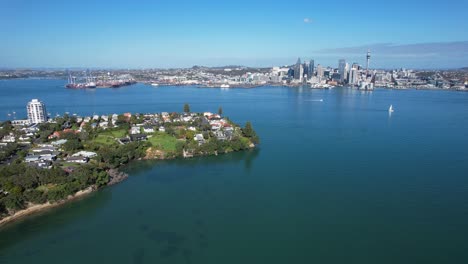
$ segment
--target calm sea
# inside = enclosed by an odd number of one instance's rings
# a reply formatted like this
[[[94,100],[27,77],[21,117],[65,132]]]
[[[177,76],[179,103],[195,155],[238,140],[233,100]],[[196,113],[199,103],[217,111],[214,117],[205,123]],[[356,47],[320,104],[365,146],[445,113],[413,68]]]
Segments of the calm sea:
[[[15,111],[18,118],[24,117],[26,103],[34,97],[44,101],[51,114],[68,112],[82,115],[139,112],[182,111],[184,103],[189,103],[193,111],[216,111],[221,105],[226,115],[241,124],[251,120],[261,139],[261,146],[257,150],[212,157],[154,162],[135,162],[125,168],[131,177],[123,183],[103,190],[83,199],[4,227],[0,231],[0,263],[204,263],[426,263],[468,263],[468,93],[443,91],[389,90],[380,89],[370,93],[348,89],[314,90],[303,88],[270,87],[226,90],[190,87],[153,87],[140,84],[116,89],[74,90],[65,89],[63,80],[27,80],[0,81],[0,121]],[[396,111],[390,116],[387,110],[391,103]]]

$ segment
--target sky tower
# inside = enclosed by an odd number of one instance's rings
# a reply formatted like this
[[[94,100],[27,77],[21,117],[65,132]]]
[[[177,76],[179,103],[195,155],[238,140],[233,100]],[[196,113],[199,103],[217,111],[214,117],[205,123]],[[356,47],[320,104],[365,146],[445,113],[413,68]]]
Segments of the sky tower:
[[[368,76],[369,66],[371,56],[370,54],[370,50],[368,49],[366,57],[366,77]]]

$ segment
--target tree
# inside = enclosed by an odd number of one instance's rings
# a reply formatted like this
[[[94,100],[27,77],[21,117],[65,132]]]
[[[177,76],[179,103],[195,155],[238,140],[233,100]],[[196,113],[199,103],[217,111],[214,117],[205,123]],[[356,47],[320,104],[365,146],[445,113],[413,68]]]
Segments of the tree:
[[[185,103],[184,106],[183,110],[184,109],[183,111],[186,113],[189,113],[190,111],[190,107],[188,103]]]
[[[223,113],[223,108],[220,106],[218,109],[218,114],[221,116]]]
[[[76,139],[69,139],[63,146],[64,150],[69,151],[73,151],[78,150],[83,148],[83,145],[80,140],[75,138]]]
[[[259,138],[254,130],[250,121],[248,121],[245,126],[242,130],[244,136],[249,137],[253,144],[258,144],[260,140],[259,139]]]
[[[242,130],[245,136],[248,137],[252,137],[255,133],[255,132],[252,127],[252,125],[250,121],[247,121],[245,126],[243,130]]]

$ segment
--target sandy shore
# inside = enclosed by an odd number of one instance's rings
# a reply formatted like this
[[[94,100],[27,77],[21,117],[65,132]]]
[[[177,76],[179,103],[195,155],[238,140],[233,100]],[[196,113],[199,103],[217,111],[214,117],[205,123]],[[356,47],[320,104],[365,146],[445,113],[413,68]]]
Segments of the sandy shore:
[[[14,214],[10,216],[8,216],[0,220],[0,226],[5,225],[3,224],[9,223],[24,217],[35,213],[41,212],[45,210],[59,206],[68,202],[89,194],[95,190],[95,188],[93,187],[88,187],[88,188],[77,192],[73,195],[68,196],[67,199],[58,202],[52,203],[48,202],[43,204],[34,204],[29,206],[25,209],[18,211]]]

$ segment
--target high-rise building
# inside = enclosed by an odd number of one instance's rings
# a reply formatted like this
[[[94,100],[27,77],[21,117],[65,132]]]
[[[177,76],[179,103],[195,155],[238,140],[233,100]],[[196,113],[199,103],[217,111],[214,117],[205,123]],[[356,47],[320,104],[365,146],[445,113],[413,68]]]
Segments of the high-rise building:
[[[349,74],[349,83],[350,85],[354,85],[358,84],[358,69],[353,67],[352,67]]]
[[[346,78],[346,73],[347,75],[346,68],[346,63],[345,59],[340,59],[338,63],[338,72],[340,75],[340,82],[343,83],[345,82]]]
[[[319,77],[319,78],[323,77],[324,72],[322,67],[319,63],[317,66],[316,72],[317,70],[317,77]]]
[[[299,67],[299,81],[302,82],[303,82],[304,70],[304,68],[302,64],[300,64]]]
[[[27,109],[28,119],[29,123],[34,124],[43,123],[47,121],[47,117],[45,104],[37,99],[32,99],[27,105]]]
[[[303,65],[303,76],[306,81],[309,77],[308,72],[309,66],[309,62],[304,62]]]
[[[312,78],[312,77],[314,73],[314,60],[310,60],[308,70],[307,75],[309,79]]]
[[[298,80],[302,77],[300,73],[300,70],[302,66],[300,58],[299,57],[295,65],[294,70],[294,79]]]

